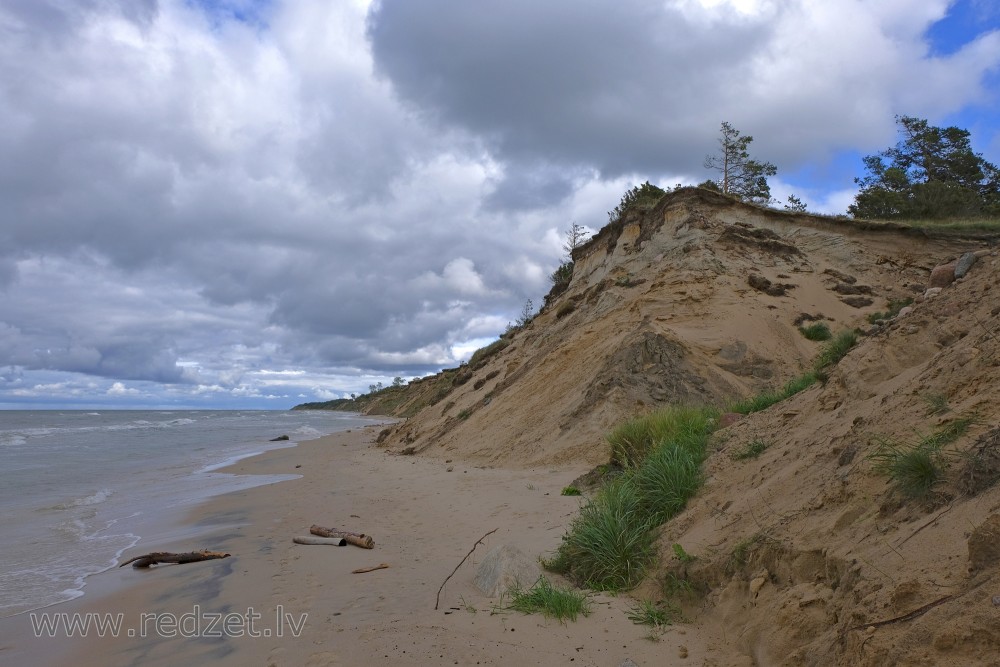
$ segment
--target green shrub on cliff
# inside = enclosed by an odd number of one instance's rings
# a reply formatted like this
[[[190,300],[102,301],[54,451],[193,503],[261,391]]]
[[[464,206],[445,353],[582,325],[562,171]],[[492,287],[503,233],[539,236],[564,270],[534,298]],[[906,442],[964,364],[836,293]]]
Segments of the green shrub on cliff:
[[[608,212],[609,222],[614,223],[620,221],[628,210],[635,208],[646,209],[653,208],[667,192],[647,181],[641,185],[634,187],[624,193],[619,204],[613,210]]]
[[[486,346],[475,351],[469,359],[468,366],[474,370],[483,365],[489,358],[498,353],[510,345],[510,340],[501,338]]]

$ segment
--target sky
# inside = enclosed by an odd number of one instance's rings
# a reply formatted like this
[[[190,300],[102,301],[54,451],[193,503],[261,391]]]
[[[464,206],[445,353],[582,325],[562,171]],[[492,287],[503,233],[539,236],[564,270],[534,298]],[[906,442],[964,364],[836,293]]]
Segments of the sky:
[[[461,0],[0,0],[0,409],[207,408],[285,409],[298,403],[338,398],[457,365],[516,321],[527,301],[540,306],[572,223],[599,230],[626,189],[647,180],[665,187],[713,178],[703,165],[724,120],[752,138],[751,156],[777,165],[771,193],[781,202],[793,193],[815,212],[844,213],[853,199],[862,157],[895,145],[898,113],[971,130],[974,149],[1000,164],[1000,5],[993,0],[517,0],[472,3]]]

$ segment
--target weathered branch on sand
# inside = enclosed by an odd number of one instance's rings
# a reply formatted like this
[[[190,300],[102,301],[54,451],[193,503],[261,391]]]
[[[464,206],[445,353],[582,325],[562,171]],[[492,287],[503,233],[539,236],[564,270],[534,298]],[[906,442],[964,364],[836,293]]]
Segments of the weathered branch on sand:
[[[388,568],[391,567],[386,563],[382,563],[375,566],[359,568],[351,571],[356,574],[371,572],[377,570]]]
[[[319,526],[314,524],[310,529],[310,533],[321,537],[334,538],[343,538],[348,543],[362,548],[371,549],[375,546],[373,538],[369,535]]]
[[[343,546],[347,544],[346,538],[334,538],[307,536],[296,536],[292,538],[294,543],[306,545],[320,545]]]
[[[439,607],[440,595],[445,585],[474,551],[478,545],[482,543],[485,538],[499,530],[498,528],[484,534],[481,538],[480,537],[465,556],[448,576],[441,585],[437,593],[436,601],[434,609],[438,610]]]
[[[215,552],[204,550],[202,551],[181,553],[159,552],[155,552],[132,558],[120,564],[119,567],[123,567],[131,563],[134,568],[147,568],[153,565],[165,563],[183,564],[230,557],[230,553]]]

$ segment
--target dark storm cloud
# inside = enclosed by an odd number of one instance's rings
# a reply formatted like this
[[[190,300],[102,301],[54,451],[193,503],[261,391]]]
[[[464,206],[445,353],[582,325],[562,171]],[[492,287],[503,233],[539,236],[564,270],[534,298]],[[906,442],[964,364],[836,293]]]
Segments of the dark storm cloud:
[[[486,138],[507,158],[529,159],[541,156],[558,164],[591,164],[607,175],[640,172],[682,171],[691,167],[690,155],[703,149],[706,128],[691,125],[691,109],[708,110],[722,105],[725,89],[741,85],[753,55],[770,36],[772,27],[765,18],[728,23],[700,21],[680,8],[638,0],[581,3],[571,0],[540,3],[528,0],[484,4],[445,0],[415,3],[404,0],[382,0],[369,16],[369,29],[377,70],[389,78],[403,98],[430,112],[444,125],[459,124]]]

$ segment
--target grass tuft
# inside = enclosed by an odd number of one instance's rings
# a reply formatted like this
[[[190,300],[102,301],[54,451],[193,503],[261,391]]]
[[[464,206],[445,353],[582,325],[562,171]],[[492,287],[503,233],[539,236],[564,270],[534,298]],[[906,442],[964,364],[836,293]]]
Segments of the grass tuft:
[[[696,557],[686,552],[684,548],[678,543],[672,543],[672,550],[676,559],[683,563],[691,563],[698,559]]]
[[[923,436],[915,443],[908,443],[882,438],[878,447],[869,457],[873,462],[876,471],[889,476],[894,488],[907,498],[916,499],[926,498],[944,478],[947,462],[943,449],[952,444],[964,435],[976,420],[976,416],[964,416],[947,422],[934,433]]]
[[[568,574],[581,583],[596,590],[621,590],[633,588],[641,579],[654,555],[654,535],[652,530],[656,525],[646,510],[634,481],[629,474],[617,478],[581,508],[580,513],[571,524],[554,558],[543,564],[551,570]]]
[[[907,498],[918,499],[927,497],[933,489],[943,478],[945,463],[940,451],[935,447],[923,445],[908,445],[885,440],[870,457],[875,463],[875,470],[889,476],[895,489]]]
[[[717,423],[718,411],[711,408],[679,408],[675,407],[642,416],[622,425],[609,436],[614,451],[618,452],[618,460],[627,462],[625,470],[582,507],[580,513],[571,524],[553,559],[544,564],[551,570],[568,574],[580,583],[598,590],[622,590],[634,587],[641,579],[655,554],[653,529],[681,511],[703,482],[701,467],[711,433]]]
[[[809,340],[816,341],[824,341],[829,340],[832,336],[830,329],[826,323],[816,323],[805,327],[799,327],[799,330],[802,335]]]
[[[976,421],[975,417],[964,416],[950,421],[946,423],[936,432],[928,436],[922,437],[920,445],[935,449],[939,449],[953,443],[966,433],[971,425]]]
[[[546,578],[540,577],[538,581],[529,589],[512,588],[509,592],[511,599],[510,609],[526,614],[539,613],[563,622],[567,620],[576,621],[579,615],[587,616],[590,612],[589,600],[583,592],[554,588]]]
[[[730,454],[730,458],[735,461],[739,461],[757,458],[761,454],[770,446],[770,443],[761,439],[754,439],[746,444],[742,447],[735,450]]]
[[[743,414],[749,414],[763,410],[792,396],[808,388],[820,380],[820,374],[816,372],[809,372],[791,380],[779,390],[773,391],[766,391],[751,397],[735,402],[728,407],[728,411]]]
[[[672,572],[667,572],[664,577],[662,583],[662,590],[665,595],[672,597],[680,597],[692,595],[695,591],[694,585],[689,579]]]
[[[930,416],[943,414],[949,411],[948,398],[946,395],[938,393],[928,393],[923,396],[923,398],[927,404],[927,415]]]
[[[617,427],[606,437],[611,445],[611,464],[624,468],[629,468],[638,466],[654,448],[667,441],[673,442],[684,448],[694,451],[703,451],[705,444],[703,440],[706,433],[710,432],[718,415],[717,410],[705,408],[669,407],[630,419]]]
[[[582,495],[580,490],[576,487],[571,485],[563,488],[561,492],[561,496],[578,496]]]
[[[730,555],[726,568],[729,573],[734,573],[739,571],[750,563],[752,556],[769,545],[777,545],[778,541],[761,532],[759,532],[742,540],[735,545]]]
[[[647,625],[658,628],[668,625],[681,618],[681,613],[679,608],[668,602],[637,601],[628,614],[629,620],[636,624]]]
[[[824,345],[818,357],[815,362],[814,368],[818,371],[824,369],[837,363],[844,357],[857,342],[857,335],[855,331],[851,330],[845,330],[840,332],[833,338]]]
[[[902,299],[892,299],[888,301],[886,312],[876,312],[868,315],[867,320],[872,324],[880,320],[889,320],[895,318],[903,308],[913,303],[913,298],[906,298]]]
[[[634,473],[634,479],[643,502],[643,509],[657,525],[678,514],[702,484],[703,476],[701,470],[703,451],[693,451],[677,443],[669,443],[655,450]]]

